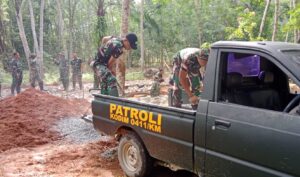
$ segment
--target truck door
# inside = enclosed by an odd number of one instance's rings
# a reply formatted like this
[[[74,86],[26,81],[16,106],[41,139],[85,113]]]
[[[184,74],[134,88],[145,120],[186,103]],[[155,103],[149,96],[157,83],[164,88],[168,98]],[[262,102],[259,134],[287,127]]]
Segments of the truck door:
[[[298,95],[289,93],[287,71],[274,62],[271,57],[259,52],[255,53],[248,51],[227,51],[225,50],[220,52],[220,59],[219,64],[222,66],[217,77],[216,92],[216,100],[208,104],[208,111],[206,133],[206,147],[205,172],[206,176],[254,177],[261,176],[300,176],[299,162],[300,156],[300,115],[283,112],[290,101]],[[270,77],[268,78],[259,78],[261,77]]]

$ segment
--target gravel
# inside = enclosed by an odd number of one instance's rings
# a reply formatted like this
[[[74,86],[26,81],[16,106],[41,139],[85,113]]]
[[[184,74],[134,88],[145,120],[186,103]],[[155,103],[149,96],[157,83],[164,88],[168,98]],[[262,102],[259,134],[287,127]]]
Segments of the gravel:
[[[99,132],[96,131],[91,123],[88,123],[79,117],[70,117],[68,118],[64,118],[58,121],[54,127],[53,126],[53,130],[59,132],[61,136],[62,136],[66,139],[74,143],[86,143],[93,142],[101,140],[106,141],[111,138],[108,136],[101,136]]]
[[[157,97],[152,97],[148,95],[147,96],[141,97],[135,97],[127,98],[127,99],[141,102],[146,103],[148,103],[161,106],[168,107],[168,96],[166,95],[161,95]]]

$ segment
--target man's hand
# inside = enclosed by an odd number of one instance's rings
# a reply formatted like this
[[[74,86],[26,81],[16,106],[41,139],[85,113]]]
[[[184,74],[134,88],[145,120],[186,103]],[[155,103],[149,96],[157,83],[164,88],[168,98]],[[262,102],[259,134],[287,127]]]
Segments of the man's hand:
[[[198,97],[194,95],[193,96],[189,98],[189,103],[190,101],[191,105],[197,105],[199,101],[199,97]]]

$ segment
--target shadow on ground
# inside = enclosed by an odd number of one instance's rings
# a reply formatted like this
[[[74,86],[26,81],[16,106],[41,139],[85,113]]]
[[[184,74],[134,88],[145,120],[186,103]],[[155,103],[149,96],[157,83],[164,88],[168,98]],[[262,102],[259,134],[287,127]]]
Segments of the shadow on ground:
[[[147,177],[196,177],[196,175],[194,175],[194,174],[187,171],[182,170],[176,171],[176,172],[169,169],[165,167],[162,167],[158,166],[160,167],[155,167],[152,171],[152,173]]]

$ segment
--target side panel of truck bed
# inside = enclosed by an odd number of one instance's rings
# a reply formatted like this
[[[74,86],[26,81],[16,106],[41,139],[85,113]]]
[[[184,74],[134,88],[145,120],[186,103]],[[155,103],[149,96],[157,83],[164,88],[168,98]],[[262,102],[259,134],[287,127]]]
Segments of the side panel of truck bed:
[[[155,105],[145,104],[120,98],[118,98],[100,95],[95,95],[95,99],[92,103],[93,116],[93,120],[95,128],[107,134],[113,135],[119,127],[129,127],[137,133],[143,141],[150,155],[155,158],[166,162],[175,164],[191,171],[193,170],[193,129],[196,112],[194,111],[182,110],[174,108],[160,107]]]

